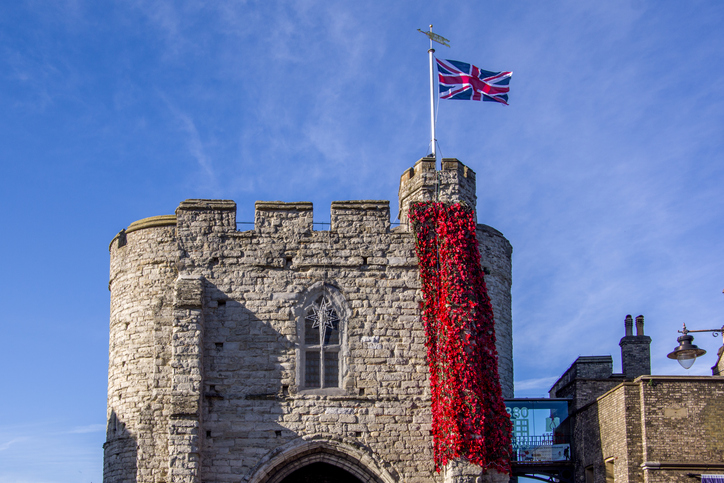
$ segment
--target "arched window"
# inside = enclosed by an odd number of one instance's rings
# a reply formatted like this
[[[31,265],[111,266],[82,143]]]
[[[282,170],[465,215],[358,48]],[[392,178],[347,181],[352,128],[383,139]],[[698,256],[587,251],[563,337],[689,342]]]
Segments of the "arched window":
[[[304,389],[340,388],[340,354],[341,350],[340,317],[334,305],[326,294],[322,294],[304,310],[304,330],[302,351],[304,355],[304,372],[303,383]]]
[[[344,394],[347,360],[347,326],[350,310],[346,300],[337,288],[328,282],[317,282],[306,290],[295,310],[297,333],[297,389],[307,391],[320,391],[324,394]]]

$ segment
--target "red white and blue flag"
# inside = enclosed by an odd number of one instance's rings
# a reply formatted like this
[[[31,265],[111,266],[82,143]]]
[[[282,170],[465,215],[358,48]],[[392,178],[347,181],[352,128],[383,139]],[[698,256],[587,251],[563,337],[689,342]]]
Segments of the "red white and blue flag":
[[[458,61],[436,59],[438,67],[439,95],[440,99],[455,99],[497,102],[508,105],[509,82],[513,72],[492,72],[481,69],[471,64]]]

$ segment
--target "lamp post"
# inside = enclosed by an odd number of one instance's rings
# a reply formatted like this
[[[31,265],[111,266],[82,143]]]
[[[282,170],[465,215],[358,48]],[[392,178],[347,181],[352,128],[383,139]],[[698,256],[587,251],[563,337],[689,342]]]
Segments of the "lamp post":
[[[687,330],[685,323],[682,330],[677,331],[683,335],[677,338],[677,342],[679,342],[679,346],[675,348],[672,352],[667,355],[668,358],[677,360],[683,368],[688,369],[694,364],[696,358],[705,354],[706,351],[697,347],[696,345],[692,344],[693,336],[687,335],[691,332],[711,332],[712,336],[716,337],[720,334],[724,335],[724,326],[718,329],[694,330]]]

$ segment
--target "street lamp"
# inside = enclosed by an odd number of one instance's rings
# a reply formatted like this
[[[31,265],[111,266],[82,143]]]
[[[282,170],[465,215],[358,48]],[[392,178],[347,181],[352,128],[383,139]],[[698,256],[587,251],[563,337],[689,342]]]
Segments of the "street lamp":
[[[696,358],[705,354],[706,351],[697,347],[696,345],[692,344],[694,337],[687,334],[691,332],[713,332],[712,336],[716,337],[720,334],[724,334],[724,326],[718,329],[696,330],[688,330],[684,324],[683,329],[677,332],[684,334],[676,339],[679,344],[675,349],[667,355],[668,358],[677,360],[683,368],[688,369],[694,364]]]

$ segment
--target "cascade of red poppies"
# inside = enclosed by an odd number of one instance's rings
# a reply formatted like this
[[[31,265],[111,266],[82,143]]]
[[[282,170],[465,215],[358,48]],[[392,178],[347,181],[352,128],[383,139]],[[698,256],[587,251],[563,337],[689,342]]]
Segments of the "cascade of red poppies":
[[[438,471],[452,459],[461,458],[487,469],[493,468],[506,473],[510,473],[511,435],[511,422],[506,412],[499,381],[493,313],[481,266],[475,227],[474,214],[471,208],[458,203],[452,204],[427,202],[413,204],[410,209],[409,218],[416,236],[416,248],[422,284],[423,299],[422,308],[426,334],[432,401],[432,426],[435,464]]]

